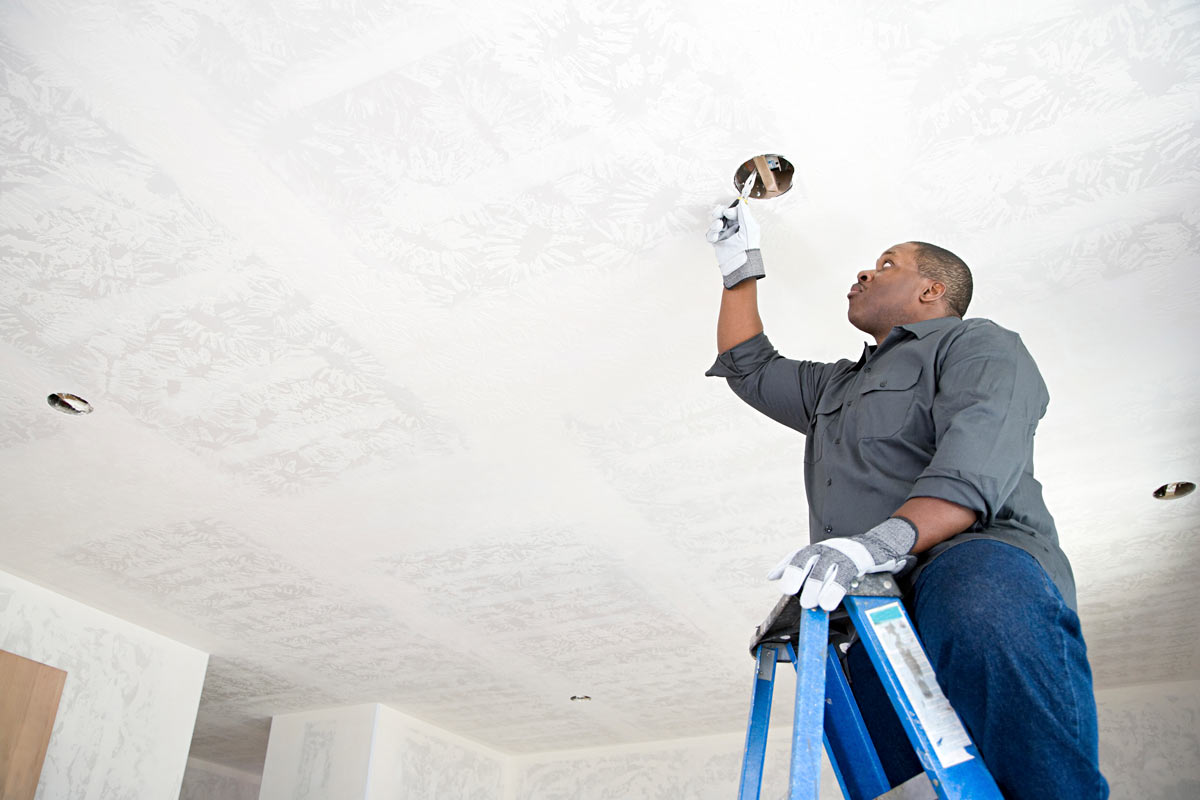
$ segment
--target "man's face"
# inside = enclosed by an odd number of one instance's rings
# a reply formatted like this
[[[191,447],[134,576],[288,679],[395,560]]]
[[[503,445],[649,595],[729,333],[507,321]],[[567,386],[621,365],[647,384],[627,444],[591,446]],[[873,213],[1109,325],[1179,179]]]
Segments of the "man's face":
[[[849,306],[848,315],[850,322],[864,332],[873,335],[880,342],[894,326],[919,320],[921,311],[920,295],[933,282],[919,273],[916,261],[917,245],[905,243],[896,245],[883,252],[877,260],[874,268],[860,272],[848,295]]]

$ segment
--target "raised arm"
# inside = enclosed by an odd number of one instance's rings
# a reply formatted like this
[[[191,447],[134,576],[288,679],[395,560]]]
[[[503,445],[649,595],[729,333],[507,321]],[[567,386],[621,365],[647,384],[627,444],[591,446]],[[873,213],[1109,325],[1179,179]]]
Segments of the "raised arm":
[[[720,205],[714,209],[707,239],[713,245],[725,288],[719,312],[717,342],[719,354],[763,332],[763,326],[758,312],[756,288],[757,280],[765,275],[760,249],[760,232],[744,198],[739,197],[731,206]]]
[[[722,353],[743,342],[763,332],[764,328],[758,311],[757,294],[757,280],[744,280],[731,289],[723,289],[717,327],[717,352]]]
[[[730,387],[740,398],[765,415],[804,434],[808,434],[815,404],[830,376],[843,367],[843,363],[831,364],[784,359],[774,348],[765,335],[757,304],[757,280],[765,275],[760,248],[759,229],[744,200],[740,197],[734,204],[715,207],[707,238],[714,248],[724,285],[717,325],[717,359],[705,375],[726,378]]]

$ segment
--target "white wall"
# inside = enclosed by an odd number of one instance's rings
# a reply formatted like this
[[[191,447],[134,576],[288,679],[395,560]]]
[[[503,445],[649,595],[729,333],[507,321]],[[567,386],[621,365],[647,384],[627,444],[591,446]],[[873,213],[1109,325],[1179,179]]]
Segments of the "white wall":
[[[511,759],[480,745],[414,719],[386,706],[378,706],[375,744],[373,751],[367,800],[416,800],[420,798],[453,798],[457,800],[506,800]]]
[[[261,800],[290,800],[300,796],[316,800],[395,800],[399,798],[453,798],[457,800],[502,800],[507,783],[506,757],[376,703],[353,706],[282,715],[273,718],[261,787]],[[208,800],[236,800],[234,795],[214,795]]]
[[[1193,800],[1200,797],[1200,680],[1103,690],[1097,693],[1100,731],[1100,754],[1102,770],[1108,779],[1114,800],[1125,798],[1154,798],[1158,800]]]
[[[180,790],[208,655],[0,571],[0,648],[68,672],[36,799],[85,798],[89,800],[124,800],[128,798],[175,798]]]
[[[183,780],[179,800],[259,800],[261,776],[194,758],[189,758]]]
[[[261,785],[261,800],[290,800],[301,797],[317,800],[351,800],[365,797],[376,714],[376,704],[359,705],[280,715],[273,717]]]

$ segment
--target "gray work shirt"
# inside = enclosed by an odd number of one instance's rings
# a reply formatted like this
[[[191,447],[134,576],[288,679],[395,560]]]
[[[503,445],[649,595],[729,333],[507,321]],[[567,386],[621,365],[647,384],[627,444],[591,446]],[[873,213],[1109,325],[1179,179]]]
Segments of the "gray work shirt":
[[[752,407],[806,436],[804,476],[809,508],[810,542],[861,534],[889,517],[910,497],[938,497],[975,511],[979,518],[972,527],[920,555],[915,569],[906,576],[909,585],[929,561],[952,546],[971,539],[990,538],[1014,545],[1032,554],[1052,578],[1069,607],[1076,607],[1074,578],[1033,471],[1033,438],[1048,403],[1048,392],[1036,365],[1018,335],[986,319],[947,317],[894,327],[880,346],[866,346],[859,360],[822,363],[783,358],[762,333],[720,354],[707,375],[727,378],[732,390]]]

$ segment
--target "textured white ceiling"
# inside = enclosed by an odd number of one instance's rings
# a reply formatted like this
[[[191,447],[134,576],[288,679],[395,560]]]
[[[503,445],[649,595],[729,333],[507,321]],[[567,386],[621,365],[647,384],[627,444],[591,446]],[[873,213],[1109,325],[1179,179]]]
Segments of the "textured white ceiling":
[[[192,754],[242,768],[260,768],[270,715],[323,705],[380,701],[508,753],[733,731],[744,724],[750,673],[746,639],[776,598],[762,572],[806,535],[799,437],[757,416],[703,372],[712,359],[719,276],[702,234],[711,202],[729,194],[733,168],[760,151],[783,152],[798,166],[796,190],[760,205],[769,277],[761,286],[767,331],[786,354],[827,360],[858,353],[863,337],[845,322],[844,287],[890,243],[917,238],[959,251],[977,273],[975,313],[1020,331],[1040,363],[1053,399],[1039,436],[1039,470],[1079,582],[1082,615],[1099,685],[1200,678],[1200,506],[1149,498],[1159,483],[1200,477],[1197,356],[1200,242],[1200,8],[1194,2],[961,2],[731,3],[297,0],[11,0],[0,7],[0,466],[2,567],[213,653]],[[92,416],[68,419],[45,406],[49,391],[76,391],[96,405]]]

